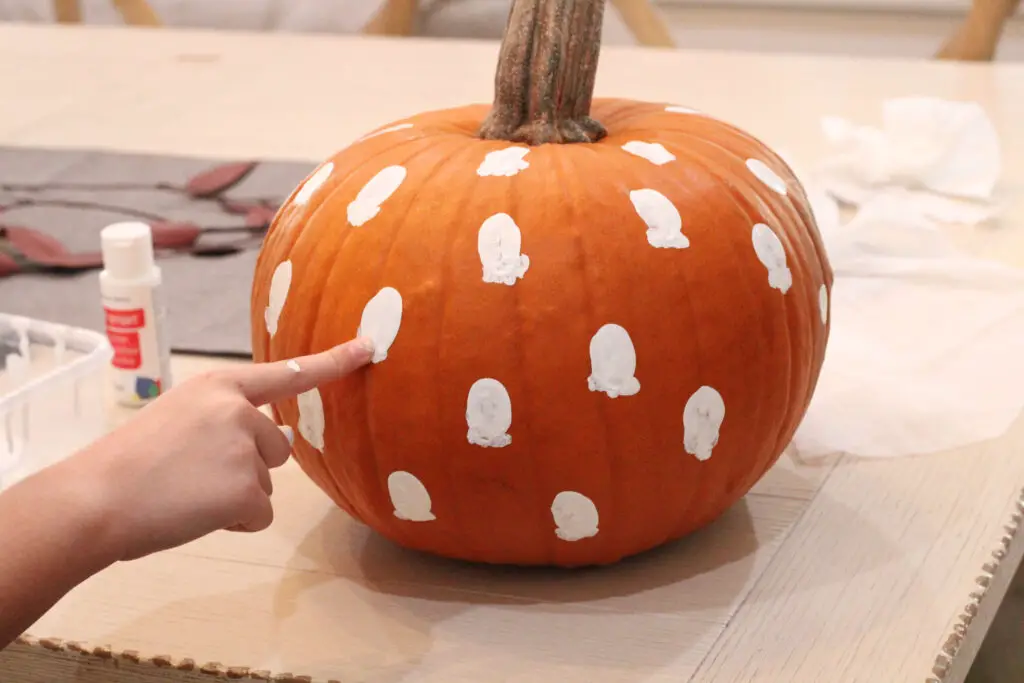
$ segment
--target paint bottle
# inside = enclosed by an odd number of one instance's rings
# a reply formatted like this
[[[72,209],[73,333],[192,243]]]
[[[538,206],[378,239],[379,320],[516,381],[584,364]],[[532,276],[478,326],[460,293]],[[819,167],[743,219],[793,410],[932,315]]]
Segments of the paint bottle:
[[[114,351],[111,363],[115,399],[122,406],[143,406],[171,387],[170,350],[165,330],[166,312],[162,294],[162,274],[155,262],[152,233],[149,225],[139,222],[120,222],[108,226],[101,231],[101,243],[103,267],[99,277],[106,333]]]

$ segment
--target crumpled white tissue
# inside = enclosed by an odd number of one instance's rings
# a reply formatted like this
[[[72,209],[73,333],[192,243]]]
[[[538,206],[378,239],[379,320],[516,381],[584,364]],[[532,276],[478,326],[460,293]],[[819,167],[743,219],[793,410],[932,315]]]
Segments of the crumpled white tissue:
[[[826,216],[818,221],[835,275],[830,306],[831,333],[822,372],[808,411],[792,442],[798,457],[808,458],[839,452],[862,457],[889,457],[937,452],[997,437],[1008,429],[1024,408],[1024,271],[968,255],[957,248],[940,226],[916,205],[884,193],[863,203],[855,217],[844,225]]]
[[[859,206],[883,194],[892,196],[922,214],[940,222],[971,224],[983,223],[998,213],[1000,206],[994,192],[1002,167],[1000,144],[997,131],[984,109],[978,103],[952,101],[930,97],[902,97],[883,102],[881,128],[862,125],[834,116],[822,118],[822,130],[828,149],[826,159],[815,168],[815,178],[832,196],[844,203]]]

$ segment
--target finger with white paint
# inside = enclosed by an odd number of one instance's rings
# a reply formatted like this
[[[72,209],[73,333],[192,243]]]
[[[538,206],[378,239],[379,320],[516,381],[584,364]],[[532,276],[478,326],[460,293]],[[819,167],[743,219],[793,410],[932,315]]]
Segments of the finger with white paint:
[[[253,405],[257,406],[294,397],[316,388],[321,385],[342,378],[369,362],[374,352],[373,340],[364,338],[357,338],[322,352],[288,360],[248,365],[223,371]]]

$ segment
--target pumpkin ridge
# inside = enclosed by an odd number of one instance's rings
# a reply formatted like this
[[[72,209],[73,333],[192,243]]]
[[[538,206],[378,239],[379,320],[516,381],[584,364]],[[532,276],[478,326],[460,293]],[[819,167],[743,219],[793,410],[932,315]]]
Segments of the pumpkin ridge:
[[[537,501],[536,507],[536,536],[540,538],[544,561],[548,563],[556,563],[558,555],[558,540],[554,532],[553,525],[549,519],[550,500],[546,500],[544,496],[546,478],[541,475],[543,468],[535,448],[525,448],[528,455],[534,490],[533,498]],[[523,349],[526,344],[515,344],[515,361],[521,388],[524,394],[531,394],[527,388],[530,375],[527,369],[527,363]],[[512,287],[517,335],[521,339],[526,328],[523,314],[524,308],[521,293],[516,287]],[[522,202],[520,193],[516,191],[516,183],[510,183],[507,191],[510,215],[517,216]],[[525,431],[528,435],[532,433],[533,426],[528,418],[521,421],[518,428],[521,433]],[[533,438],[520,436],[520,441],[532,442]]]
[[[739,480],[733,488],[740,491],[749,486],[771,467],[781,454],[790,439],[789,432],[795,416],[801,415],[800,411],[791,407],[786,412],[784,419],[771,426],[775,434],[773,448],[764,450],[764,459],[757,459],[755,468],[751,468],[743,479]],[[785,334],[785,384],[786,404],[792,406],[794,394],[803,396],[798,379],[794,377],[796,363],[794,362],[795,350],[791,327],[793,296],[782,296],[782,314],[787,322],[783,327]],[[752,190],[759,203],[753,203],[761,222],[768,224],[785,243],[787,259],[795,259],[797,252],[801,252],[802,245],[794,245],[788,230],[779,234],[778,227],[788,225],[790,221],[784,221],[767,201],[762,198],[758,189]],[[717,147],[726,155],[732,158],[739,164],[745,164],[745,158],[731,149],[708,141],[700,141],[706,144]],[[795,289],[799,291],[806,290],[806,282],[801,281]],[[752,188],[756,188],[756,180],[748,180]],[[782,198],[777,199],[771,198],[782,203],[791,203]],[[767,387],[767,383],[761,382],[762,392]],[[807,275],[806,269],[800,269],[803,275]],[[763,473],[755,477],[756,472]],[[797,284],[795,276],[793,284]]]
[[[445,248],[442,255],[440,268],[441,278],[438,289],[441,299],[439,306],[440,312],[437,328],[436,347],[439,362],[435,364],[435,377],[442,372],[441,361],[444,335],[451,299],[443,296],[452,281],[453,256],[454,246],[463,228],[460,219],[471,214],[466,209],[473,204],[476,197],[473,192],[465,192],[452,214],[453,219],[446,221],[444,238]],[[445,470],[450,493],[446,500],[452,511],[452,519],[444,521],[453,525],[460,533],[472,555],[478,555],[474,534],[468,532],[464,525],[460,507],[458,494],[460,487],[449,466]],[[435,384],[436,400],[439,424],[457,423],[460,415],[451,416],[446,414],[446,403],[444,395],[445,383],[440,378]],[[477,154],[476,148],[471,144],[464,149],[456,148],[456,152],[443,163],[450,163],[463,154],[470,156]],[[446,440],[443,434],[440,439],[442,452],[451,452],[446,446]],[[467,220],[465,229],[471,232],[473,227],[471,222]]]
[[[300,231],[276,229],[283,222],[290,222],[291,214],[295,209],[294,200],[306,182],[321,168],[331,161],[326,161],[308,174],[293,190],[279,209],[264,241],[256,267],[258,271],[262,265],[260,261],[265,257],[276,268],[280,263],[291,260],[295,246],[302,233]],[[325,476],[315,477],[307,471],[307,475],[315,480],[322,480],[331,489],[325,492],[329,498],[338,497],[341,504],[351,510],[355,509],[325,461],[318,469],[322,470]],[[303,209],[307,213],[304,223],[310,222],[321,208],[327,205],[333,192],[344,180],[336,182],[331,190],[321,193],[320,201],[310,209],[308,203]],[[262,335],[267,339],[264,348],[265,361],[277,360],[273,351],[273,340],[263,325],[257,325],[253,327]],[[279,422],[283,424],[280,405],[281,401],[271,406]],[[298,459],[300,468],[305,469],[311,466],[302,464],[303,459]],[[310,340],[306,339],[301,345],[308,348]],[[318,306],[322,293],[318,291],[316,301]],[[279,254],[276,260],[272,259],[269,254]],[[296,406],[296,416],[300,412]],[[297,401],[294,397],[288,401]]]
[[[386,286],[395,248],[401,237],[403,229],[409,224],[409,215],[415,207],[417,198],[428,187],[430,178],[458,154],[459,150],[456,146],[450,153],[445,154],[427,171],[419,171],[419,177],[424,179],[414,186],[414,190],[407,196],[404,212],[400,217],[391,219],[394,225],[387,250],[382,258],[377,280],[377,289]],[[370,458],[380,494],[385,500],[389,500],[387,477],[381,477],[381,464],[378,459],[378,451],[376,445],[376,430],[371,416],[375,414],[373,410],[372,376],[367,373],[365,390],[363,394]],[[408,169],[409,163],[422,153],[426,153],[439,144],[436,140],[425,138],[428,144],[401,163]],[[393,516],[388,521],[388,525],[403,537],[407,537],[406,525]]]
[[[676,153],[687,158],[689,162],[701,168],[723,186],[729,186],[730,190],[725,196],[745,223],[751,226],[757,221],[750,216],[743,202],[751,204],[743,192],[739,196],[731,190],[731,182],[723,176],[723,168],[712,164],[710,160],[685,145],[681,145],[682,149]],[[756,301],[759,295],[743,275],[745,268],[742,264],[744,259],[749,259],[749,254],[745,255],[741,253],[738,245],[732,244],[732,250],[737,258],[737,271],[741,274],[737,279],[744,282],[749,300]],[[767,402],[764,396],[774,385],[767,382],[765,369],[758,364],[758,376],[751,379],[751,384],[760,388],[761,397],[757,402],[762,404]],[[763,306],[756,305],[751,307],[757,311],[759,326],[762,330],[773,327],[765,313]],[[744,161],[724,147],[697,138],[698,142],[712,147],[742,163]],[[760,433],[767,418],[762,413],[755,418],[755,432]],[[695,136],[690,135],[687,131],[673,130],[665,132],[679,134],[692,140]],[[768,465],[757,460],[757,466],[751,471],[766,471]],[[684,515],[684,519],[689,518],[689,510]],[[787,369],[787,377],[792,373]],[[773,456],[769,452],[768,459]]]
[[[583,316],[589,323],[588,328],[594,333],[604,324],[597,314],[592,286],[587,269],[588,260],[582,234],[583,228],[578,218],[585,213],[580,210],[580,198],[576,191],[580,187],[586,194],[589,189],[588,183],[576,183],[579,174],[572,172],[566,173],[567,158],[553,156],[552,163],[557,179],[557,186],[565,188],[565,197],[572,202],[567,223],[574,226],[573,240],[576,246],[584,299],[580,306],[584,311]],[[620,468],[620,454],[616,446],[618,440],[613,437],[610,425],[608,404],[599,396],[597,402],[604,434],[602,457],[607,463],[609,474],[607,485],[607,501],[599,512],[599,534],[608,538],[607,544],[619,555],[613,511],[620,507],[616,492],[617,474]],[[556,549],[558,547],[557,535],[550,534]],[[594,493],[580,492],[594,499]],[[580,378],[580,386],[587,380]],[[598,150],[591,150],[596,157]]]
[[[701,363],[706,345],[700,343],[701,318],[693,304],[693,282],[688,278],[689,266],[684,263],[679,268],[680,278],[686,281],[686,301],[692,323],[688,327],[698,349],[694,355],[693,372],[698,379],[694,387],[682,387],[684,396],[691,394],[697,387],[707,384],[715,387],[716,379],[706,376]],[[679,537],[682,529],[690,528],[691,512],[703,495],[702,484],[708,475],[708,469],[715,467],[714,463],[697,461],[691,464],[693,474],[689,499],[685,505],[679,506],[677,515],[678,521],[666,528],[665,542]],[[677,161],[686,158],[688,162],[700,168],[718,181],[720,177],[714,170],[707,160],[694,153],[684,145],[680,145],[681,149],[675,147],[670,151],[677,156]],[[696,193],[677,175],[666,171],[657,174],[658,183],[646,183],[653,188],[662,183],[696,198]],[[691,458],[683,449],[682,420],[684,405],[676,406],[676,420],[675,429],[679,432],[676,452],[672,457]],[[749,220],[746,212],[729,193],[729,199],[744,220]],[[740,274],[739,280],[745,280],[743,266],[737,266],[735,270]],[[701,244],[695,243],[689,248],[700,250]],[[676,200],[669,200],[678,207]],[[681,254],[688,257],[694,254]]]
[[[332,318],[330,311],[326,314],[321,310],[325,292],[330,291],[328,284],[338,276],[338,269],[344,260],[341,256],[350,238],[359,228],[346,224],[345,230],[333,252],[333,258],[327,274],[323,281],[325,285],[317,290],[314,307],[318,311],[304,345],[312,351],[313,341],[321,330],[321,325]],[[377,468],[376,454],[369,422],[370,409],[369,400],[371,377],[367,372],[362,378],[362,392],[367,419],[367,445],[373,455],[371,461],[374,466],[373,479],[380,487],[380,474]],[[341,495],[364,522],[372,518],[372,510],[368,512],[355,502],[355,498],[348,496],[330,462],[325,459],[324,464],[326,471]],[[328,199],[337,200],[343,187],[356,173],[367,165],[367,161],[357,164],[352,164],[344,178],[335,184],[314,213],[322,207],[328,205]],[[429,139],[418,138],[409,142],[409,147],[415,142],[421,143],[411,153],[398,163],[405,165],[422,153],[428,151],[432,143]],[[407,146],[404,141],[392,149],[396,149]],[[336,426],[336,420],[332,420],[331,424]]]
[[[794,420],[798,420],[802,412],[794,406],[792,398],[794,394],[805,397],[809,387],[802,387],[799,377],[794,377],[795,367],[801,364],[794,363],[795,351],[791,320],[793,316],[793,307],[801,308],[800,296],[782,296],[783,312],[786,322],[785,329],[786,363],[786,404],[790,406],[786,413],[785,418],[777,427],[774,447],[766,451],[768,460],[764,462],[759,461],[757,470],[751,470],[741,483],[748,484],[753,476],[753,471],[766,471],[781,454],[791,438],[790,432],[795,430]],[[787,259],[797,260],[803,252],[803,245],[794,245],[790,230],[782,230],[780,235],[779,226],[787,226],[789,222],[776,212],[770,202],[766,200],[755,189],[755,195],[760,201],[759,213],[762,221],[770,226],[785,244]],[[741,164],[745,163],[745,158],[731,149],[723,147],[723,152]],[[807,284],[805,280],[800,282],[792,293],[806,292]],[[810,275],[806,268],[807,262],[801,258],[799,272],[804,276]],[[791,205],[792,201],[782,198],[771,197],[772,201],[785,205]],[[749,135],[742,143],[750,139],[762,148],[766,146]],[[803,311],[797,310],[797,317],[804,315]],[[793,284],[797,284],[795,276]]]
[[[785,296],[783,300],[786,323],[785,327],[787,353],[785,355],[787,364],[786,381],[787,404],[792,406],[778,426],[774,447],[767,453],[765,462],[758,462],[758,468],[750,471],[737,488],[742,489],[751,485],[760,476],[754,476],[757,471],[767,471],[782,454],[792,437],[813,396],[816,380],[812,380],[810,373],[802,382],[799,377],[794,377],[794,365],[803,365],[794,363],[795,350],[792,331],[795,302],[797,309],[795,315],[798,319],[813,311],[815,301],[808,301],[802,296],[795,297]],[[814,266],[804,257],[805,244],[794,244],[790,230],[785,230],[780,236],[787,244],[787,258],[799,263],[800,268],[794,270],[817,280],[819,273],[811,272]],[[815,251],[816,259],[821,263],[813,233],[817,231],[815,223],[800,212],[795,201],[772,197],[772,201],[780,203],[783,207],[792,206],[801,227],[805,228],[797,238],[805,236]],[[790,217],[777,213],[769,202],[755,192],[762,205],[759,210],[762,221],[774,226],[790,225]],[[752,136],[744,135],[732,126],[740,143],[761,145],[758,152],[763,154],[764,144]],[[730,148],[721,146],[709,141],[699,140],[702,144],[717,146],[739,163],[745,163],[745,158]],[[816,330],[810,330],[812,341],[808,350],[810,356],[817,356],[818,345]],[[773,155],[773,161],[781,161],[803,193],[802,183],[778,155]],[[804,280],[797,290],[814,298]],[[798,404],[792,407],[794,394],[802,398]],[[821,271],[821,282],[825,283],[825,273]],[[687,131],[672,131],[685,134]]]

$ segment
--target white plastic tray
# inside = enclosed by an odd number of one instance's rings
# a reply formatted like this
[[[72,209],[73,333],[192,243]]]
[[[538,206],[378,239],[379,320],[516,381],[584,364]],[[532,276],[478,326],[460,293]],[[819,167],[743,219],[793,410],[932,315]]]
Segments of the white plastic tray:
[[[105,336],[97,332],[0,313],[0,489],[6,488],[18,480],[68,455],[101,435],[106,430],[106,372],[113,351]]]

